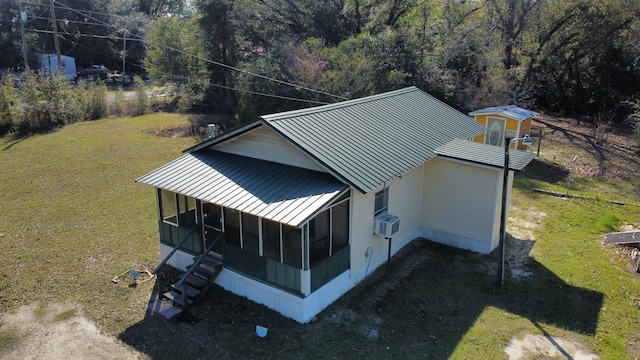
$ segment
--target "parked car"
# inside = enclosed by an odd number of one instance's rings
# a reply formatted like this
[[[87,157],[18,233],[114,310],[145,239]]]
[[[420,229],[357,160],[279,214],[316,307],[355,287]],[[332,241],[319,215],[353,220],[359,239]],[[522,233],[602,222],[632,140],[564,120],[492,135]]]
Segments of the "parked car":
[[[78,72],[78,76],[82,77],[86,77],[95,79],[100,78],[98,79],[106,80],[109,69],[103,65],[92,65],[86,68],[81,68]]]

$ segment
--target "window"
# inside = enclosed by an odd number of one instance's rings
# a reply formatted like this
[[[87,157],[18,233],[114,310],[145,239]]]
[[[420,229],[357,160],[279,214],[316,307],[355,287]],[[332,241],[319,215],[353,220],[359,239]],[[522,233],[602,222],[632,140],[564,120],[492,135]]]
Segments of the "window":
[[[345,201],[331,208],[332,240],[332,246],[331,251],[332,255],[347,246],[349,241],[349,201]]]
[[[160,216],[163,222],[178,226],[177,205],[176,194],[167,190],[161,189],[160,192]]]
[[[225,239],[225,243],[237,247],[241,247],[240,236],[240,216],[239,212],[228,208],[224,208],[224,225]]]
[[[204,202],[206,203],[202,203],[203,217],[203,226],[205,242],[205,247],[208,247],[219,235],[222,231],[222,209],[220,206]],[[220,240],[212,249],[215,253],[222,254],[222,243]]]
[[[500,125],[496,122],[494,122],[491,126],[489,132],[489,144],[494,145],[499,145],[500,137]]]
[[[379,214],[387,211],[388,209],[389,187],[386,187],[380,191],[376,192],[375,197],[375,199],[374,216],[380,215]]]
[[[328,209],[320,213],[310,221],[308,226],[309,232],[309,260],[311,267],[334,255],[349,244],[349,200],[345,199],[335,204]]]
[[[160,216],[163,222],[176,226],[184,227],[188,228],[194,226],[196,222],[195,199],[169,191],[161,189],[159,202],[160,210]]]
[[[258,217],[256,216],[245,213],[241,213],[242,219],[242,248],[259,254],[259,228]]]
[[[281,244],[280,223],[271,220],[263,219],[262,220],[263,251],[264,256],[281,262]]]
[[[182,227],[190,227],[194,226],[196,222],[195,203],[195,198],[189,197],[183,195],[177,194],[178,202],[178,208],[179,216],[178,225]]]
[[[283,263],[294,266],[298,268],[302,268],[302,231],[301,229],[286,225],[282,224]]]
[[[330,210],[328,209],[319,214],[309,222],[309,244],[310,248],[309,255],[311,264],[315,264],[330,255]]]

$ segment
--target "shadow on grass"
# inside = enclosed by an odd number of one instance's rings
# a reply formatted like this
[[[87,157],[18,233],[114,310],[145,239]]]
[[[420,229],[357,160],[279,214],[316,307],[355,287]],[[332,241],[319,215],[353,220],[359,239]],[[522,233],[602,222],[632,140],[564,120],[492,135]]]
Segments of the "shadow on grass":
[[[367,279],[320,314],[317,321],[309,324],[298,324],[254,303],[216,288],[198,305],[194,306],[186,318],[199,321],[166,320],[151,314],[122,333],[119,339],[153,358],[309,358],[314,357],[337,358],[449,358],[459,348],[464,337],[464,344],[485,354],[468,354],[479,359],[500,356],[505,339],[519,334],[511,330],[516,317],[526,318],[546,335],[544,324],[587,335],[595,334],[604,294],[568,284],[533,258],[524,255],[524,262],[517,265],[520,270],[524,266],[531,276],[518,280],[508,276],[504,287],[495,287],[496,254],[480,255],[419,239],[394,256],[389,272],[382,266]],[[511,239],[509,246],[529,251],[531,241]],[[266,326],[270,331],[265,339],[255,335],[255,325]],[[405,263],[423,259],[419,268],[407,273]],[[507,257],[506,270],[508,275],[514,272],[515,260]]]
[[[527,179],[546,182],[555,184],[565,182],[570,174],[568,169],[562,166],[546,160],[538,158],[536,158],[528,165],[524,171],[517,176],[518,179]]]
[[[30,136],[26,135],[23,135],[15,136],[16,135],[12,136],[12,141],[6,146],[1,150],[5,151],[8,150],[14,146],[25,140]]]

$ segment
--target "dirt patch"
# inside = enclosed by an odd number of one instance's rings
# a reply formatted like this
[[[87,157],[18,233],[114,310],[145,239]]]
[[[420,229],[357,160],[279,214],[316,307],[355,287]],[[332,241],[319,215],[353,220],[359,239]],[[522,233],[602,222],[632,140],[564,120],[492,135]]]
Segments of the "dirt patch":
[[[549,358],[563,358],[578,360],[593,360],[600,358],[588,350],[588,346],[577,339],[561,338],[555,338],[548,335],[540,335],[528,334],[521,338],[513,338],[509,344],[505,349],[509,360]]]
[[[580,150],[586,151],[590,156],[579,156],[573,164],[573,155],[562,159],[553,159],[572,171],[575,175],[583,177],[601,177],[613,179],[621,179],[629,181],[640,181],[640,174],[637,169],[640,165],[639,148],[636,140],[631,135],[630,129],[609,126],[604,129],[600,128],[601,136],[596,136],[596,129],[592,127],[590,123],[580,122],[576,119],[546,116],[542,115],[535,118],[532,124],[532,136],[538,136],[542,130],[541,146],[543,150],[547,141],[556,141],[571,145]]]
[[[208,131],[206,127],[201,126],[197,124],[191,124],[189,125],[182,125],[159,129],[154,131],[155,136],[172,138],[189,137],[194,137],[200,139],[206,139],[208,136]]]
[[[506,248],[505,260],[510,277],[519,280],[534,275],[530,268],[530,253],[535,243],[534,230],[542,225],[542,221],[546,215],[544,212],[536,211],[525,211],[519,208],[512,208],[510,211],[510,217],[507,229],[508,234],[511,236],[511,240]]]
[[[0,332],[10,334],[15,340],[6,348],[0,350],[0,358],[8,360],[13,359],[68,359],[137,359],[136,354],[112,337],[101,334],[96,325],[82,315],[77,306],[71,305],[58,305],[40,306],[36,303],[19,308],[15,313],[3,314],[0,320]]]

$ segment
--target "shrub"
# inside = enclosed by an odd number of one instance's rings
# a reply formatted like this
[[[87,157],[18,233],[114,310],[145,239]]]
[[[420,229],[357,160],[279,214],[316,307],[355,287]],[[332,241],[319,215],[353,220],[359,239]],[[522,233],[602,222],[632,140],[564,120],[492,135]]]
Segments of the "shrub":
[[[137,116],[142,115],[146,113],[148,100],[147,92],[147,88],[145,84],[144,80],[138,77],[135,77],[135,93],[136,95],[133,106],[133,116]]]
[[[17,95],[13,86],[13,79],[9,78],[0,83],[0,136],[5,134],[14,130],[16,122],[15,106],[17,102],[16,99]]]
[[[79,84],[76,93],[79,107],[83,121],[98,120],[108,115],[108,103],[106,99],[106,87],[101,83],[96,82],[88,84]]]
[[[126,115],[126,109],[127,105],[124,99],[124,95],[122,90],[119,90],[114,93],[114,97],[112,101],[108,105],[108,112],[110,116],[118,117],[122,117]]]

